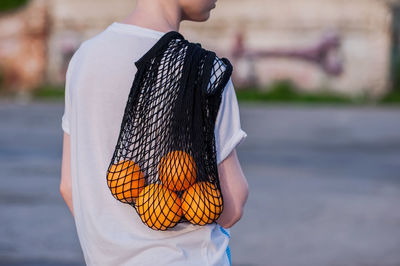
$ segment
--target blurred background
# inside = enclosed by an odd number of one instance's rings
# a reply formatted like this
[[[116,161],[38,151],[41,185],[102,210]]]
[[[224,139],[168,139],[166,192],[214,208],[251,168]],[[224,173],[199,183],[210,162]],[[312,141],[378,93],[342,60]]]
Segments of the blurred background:
[[[216,52],[220,56],[228,58],[234,65],[233,80],[240,107],[242,127],[249,137],[237,149],[244,173],[248,179],[251,191],[242,220],[232,228],[231,248],[233,265],[277,265],[300,266],[325,265],[400,266],[400,1],[394,0],[229,0],[219,0],[209,20],[203,23],[183,22],[179,31],[188,39]],[[0,208],[0,265],[84,265],[73,219],[59,192],[62,146],[61,117],[63,113],[65,74],[70,58],[83,41],[96,35],[113,22],[122,20],[135,6],[134,0],[0,0]]]

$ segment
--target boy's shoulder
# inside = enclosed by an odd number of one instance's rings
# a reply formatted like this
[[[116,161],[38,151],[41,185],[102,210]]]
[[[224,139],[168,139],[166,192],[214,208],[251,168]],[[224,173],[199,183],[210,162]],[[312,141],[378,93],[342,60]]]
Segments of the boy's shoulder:
[[[79,61],[79,62],[83,61],[83,59],[94,57],[100,53],[104,46],[106,30],[103,30],[103,31],[93,36],[83,40],[81,42],[77,47],[77,48],[72,55],[69,65],[71,66],[75,64]]]

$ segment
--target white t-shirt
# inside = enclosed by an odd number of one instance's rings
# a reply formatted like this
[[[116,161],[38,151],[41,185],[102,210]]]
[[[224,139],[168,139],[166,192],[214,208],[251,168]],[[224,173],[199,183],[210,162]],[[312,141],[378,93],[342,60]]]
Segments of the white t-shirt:
[[[133,207],[118,201],[112,197],[106,182],[106,172],[115,148],[127,99],[136,71],[135,62],[166,33],[133,25],[114,22],[103,31],[92,38],[83,42],[70,61],[67,73],[65,93],[65,107],[62,119],[62,129],[71,136],[71,166],[72,194],[75,222],[79,239],[87,265],[103,266],[134,265],[200,265],[230,265],[229,235],[231,231],[216,224],[210,224],[203,226],[193,225],[189,223],[180,223],[169,231],[156,231],[143,224]],[[227,157],[232,150],[248,136],[241,128],[238,104],[232,81],[230,79],[224,91],[215,126],[215,132],[218,164]]]

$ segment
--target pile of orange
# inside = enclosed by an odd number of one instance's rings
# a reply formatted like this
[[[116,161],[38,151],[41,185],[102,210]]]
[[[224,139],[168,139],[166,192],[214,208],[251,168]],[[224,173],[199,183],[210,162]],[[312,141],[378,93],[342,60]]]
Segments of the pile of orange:
[[[154,183],[146,186],[140,193],[136,203],[136,208],[139,215],[142,221],[151,228],[158,230],[165,230],[176,225],[176,223],[180,220],[182,215],[181,204],[180,200],[177,194],[160,184]]]
[[[128,160],[124,160],[116,164],[113,164],[108,171],[107,178],[107,184],[110,189],[113,196],[120,201],[126,203],[132,203],[138,196],[140,192],[145,186],[145,179],[139,165],[132,161]]]
[[[196,183],[183,193],[182,199],[182,203],[181,207],[184,215],[187,220],[193,224],[204,225],[212,222],[218,218],[222,212],[223,208],[223,204],[221,194],[213,183],[206,181]]]
[[[192,156],[184,151],[180,150],[176,150],[168,153],[162,157],[158,166],[158,171],[160,179],[165,187],[173,191],[181,191],[186,189],[193,185],[196,179],[196,164]]]
[[[135,200],[136,209],[142,221],[151,228],[158,230],[165,230],[176,225],[183,215],[192,224],[203,225],[212,222],[218,218],[222,211],[222,199],[221,194],[214,184],[208,181],[200,182],[196,182],[197,167],[194,158],[186,152],[181,150],[176,150],[168,153],[161,158],[157,168],[159,177],[161,184],[153,183],[145,186],[145,180],[139,166],[131,161],[125,161],[119,164],[112,166],[108,177],[108,184],[114,196],[121,201],[130,203]],[[181,199],[176,193],[182,193]]]

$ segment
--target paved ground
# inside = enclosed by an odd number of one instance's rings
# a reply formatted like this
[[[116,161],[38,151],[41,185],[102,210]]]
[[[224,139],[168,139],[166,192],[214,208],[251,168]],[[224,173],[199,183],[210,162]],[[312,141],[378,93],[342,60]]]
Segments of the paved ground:
[[[250,185],[251,191],[244,217],[232,230],[232,257],[234,265],[311,266],[396,266],[400,265],[400,109],[312,107],[290,107],[276,106],[260,107],[241,104],[242,127],[248,134],[248,139],[238,147],[239,158]],[[62,133],[61,126],[62,103],[11,104],[0,102],[0,265],[36,265],[40,266],[61,265],[84,265],[72,218],[58,191],[60,173]]]

